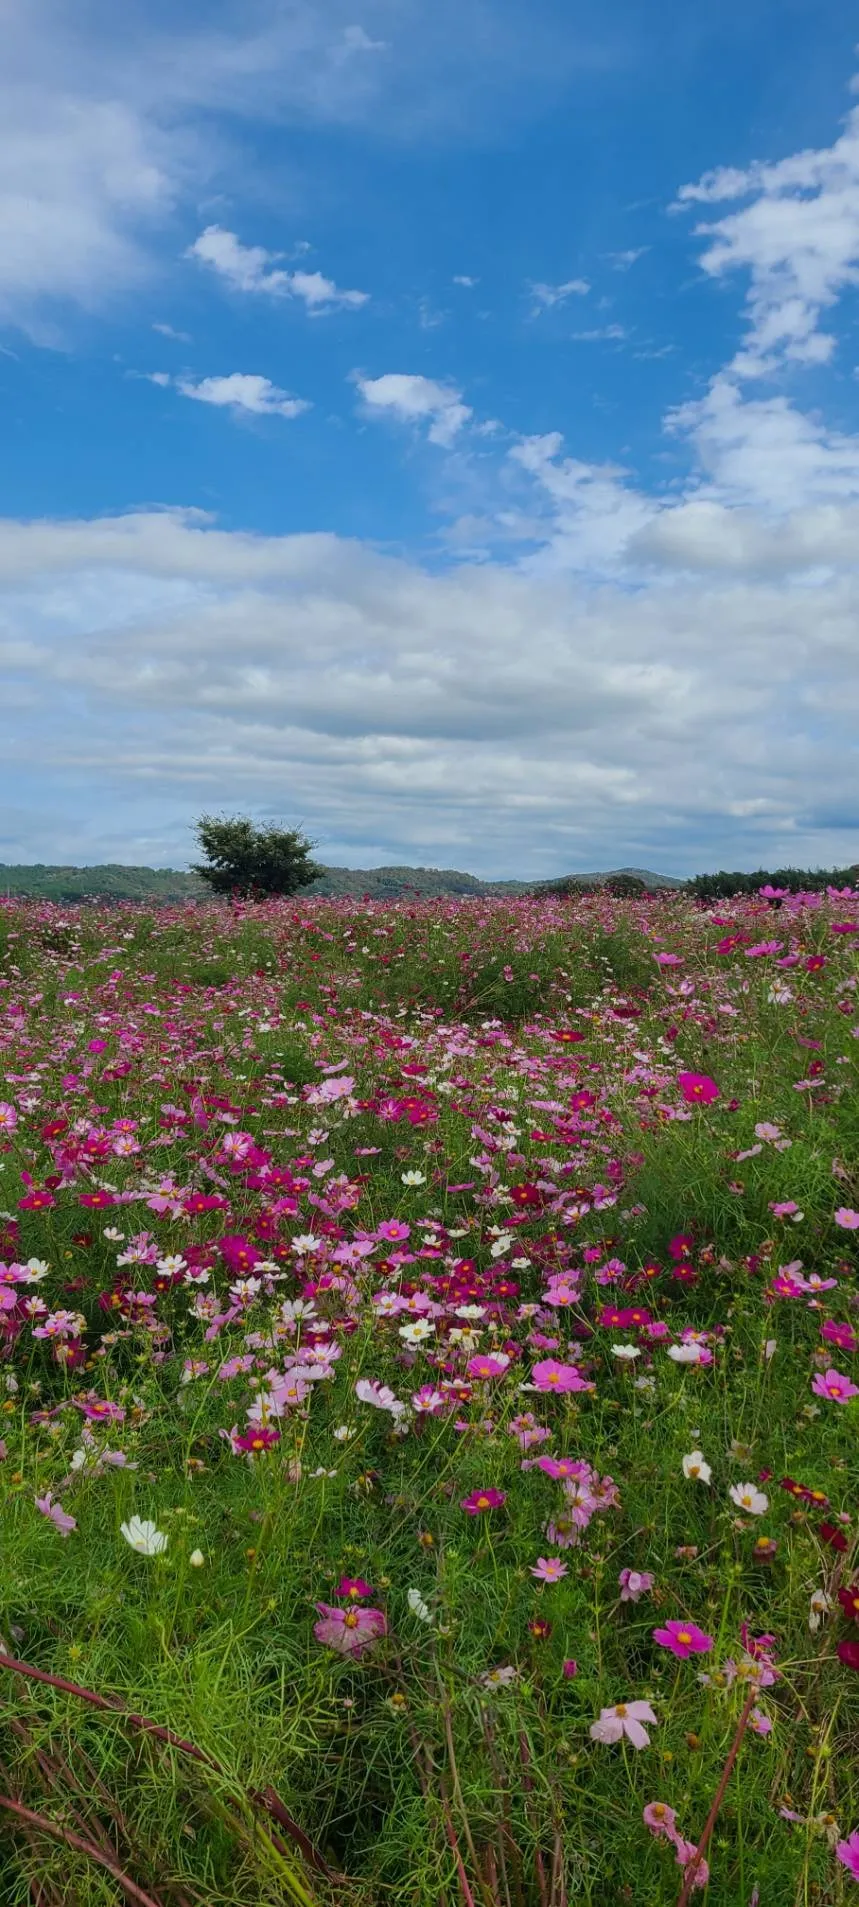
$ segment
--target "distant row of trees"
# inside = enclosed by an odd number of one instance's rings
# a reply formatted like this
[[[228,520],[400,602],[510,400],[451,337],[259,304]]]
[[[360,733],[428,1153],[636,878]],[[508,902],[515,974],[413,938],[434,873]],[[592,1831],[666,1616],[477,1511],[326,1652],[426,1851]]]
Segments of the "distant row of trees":
[[[759,869],[751,873],[722,871],[697,876],[687,884],[687,889],[695,898],[704,902],[754,894],[765,888],[789,893],[825,891],[828,886],[841,888],[854,887],[859,883],[859,863],[845,868],[807,870],[790,867],[773,870]]]

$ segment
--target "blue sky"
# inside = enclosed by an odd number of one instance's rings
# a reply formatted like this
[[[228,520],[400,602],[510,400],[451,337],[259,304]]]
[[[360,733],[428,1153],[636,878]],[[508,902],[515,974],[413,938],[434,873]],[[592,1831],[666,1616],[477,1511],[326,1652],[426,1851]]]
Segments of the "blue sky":
[[[214,807],[305,826],[321,859],[360,866],[395,860],[525,877],[633,863],[686,875],[704,867],[859,860],[856,753],[859,526],[859,15],[836,0],[725,0],[719,9],[595,0],[220,0],[216,5],[5,0],[0,171],[0,633],[7,687],[0,859],[189,863],[194,815]]]

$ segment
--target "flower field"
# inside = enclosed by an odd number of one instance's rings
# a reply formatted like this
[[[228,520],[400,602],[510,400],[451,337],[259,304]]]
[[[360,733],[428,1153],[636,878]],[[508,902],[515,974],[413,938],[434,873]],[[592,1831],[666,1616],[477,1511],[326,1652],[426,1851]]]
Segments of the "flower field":
[[[183,908],[0,906],[0,1850],[0,1900],[35,1907],[569,1907],[569,1903],[796,1907],[859,1900],[859,893],[834,891],[697,906],[680,896],[396,903],[292,900]]]

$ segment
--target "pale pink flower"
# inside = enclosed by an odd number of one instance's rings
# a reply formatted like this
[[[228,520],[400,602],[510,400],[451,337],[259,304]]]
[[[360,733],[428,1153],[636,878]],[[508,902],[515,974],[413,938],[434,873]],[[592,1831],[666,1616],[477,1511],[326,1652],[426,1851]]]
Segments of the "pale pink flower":
[[[626,1737],[637,1750],[649,1745],[650,1738],[642,1723],[657,1724],[657,1719],[649,1702],[637,1700],[629,1703],[622,1703],[602,1709],[599,1718],[589,1727],[592,1740],[611,1745]]]
[[[651,1573],[637,1571],[626,1568],[621,1571],[619,1576],[620,1598],[622,1602],[636,1602],[652,1589],[655,1579]]]
[[[358,1657],[387,1632],[386,1619],[382,1610],[352,1606],[340,1609],[322,1602],[315,1604],[321,1618],[314,1626],[314,1635],[319,1642],[341,1654]]]
[[[52,1522],[63,1537],[67,1538],[71,1532],[77,1529],[76,1519],[68,1513],[62,1509],[61,1505],[53,1500],[51,1493],[47,1492],[44,1497],[35,1499],[35,1506],[42,1514]]]

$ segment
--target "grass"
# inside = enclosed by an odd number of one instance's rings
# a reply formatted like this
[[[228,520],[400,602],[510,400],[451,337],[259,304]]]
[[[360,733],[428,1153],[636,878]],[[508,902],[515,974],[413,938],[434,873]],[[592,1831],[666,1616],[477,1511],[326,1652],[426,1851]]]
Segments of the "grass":
[[[859,1626],[838,1596],[858,1575],[856,1338],[859,1145],[857,962],[856,901],[799,899],[775,913],[751,897],[709,911],[679,897],[624,901],[598,897],[399,903],[294,899],[255,908],[77,909],[10,902],[0,909],[5,1097],[0,1113],[0,1330],[0,1833],[3,1907],[107,1907],[129,1899],[165,1907],[551,1907],[612,1902],[671,1907],[694,1874],[690,1860],[725,1783],[695,1897],[718,1907],[840,1907],[857,1887],[837,1849],[859,1825]],[[593,1737],[602,1708],[650,1703],[647,1746]],[[702,1651],[680,1659],[653,1635],[671,1621],[703,1632]],[[566,1484],[536,1463],[547,1455],[588,1467]],[[154,1526],[148,1555],[126,1540],[132,1516]],[[847,1379],[845,1401],[812,1388],[833,1367]],[[674,1811],[673,1840],[646,1823],[652,1803]],[[553,1391],[543,1365],[574,1372],[579,1389]],[[707,1484],[683,1474],[693,1451],[711,1467]],[[542,1557],[563,1566],[556,1582],[534,1575]],[[754,1514],[729,1494],[752,1483]]]

